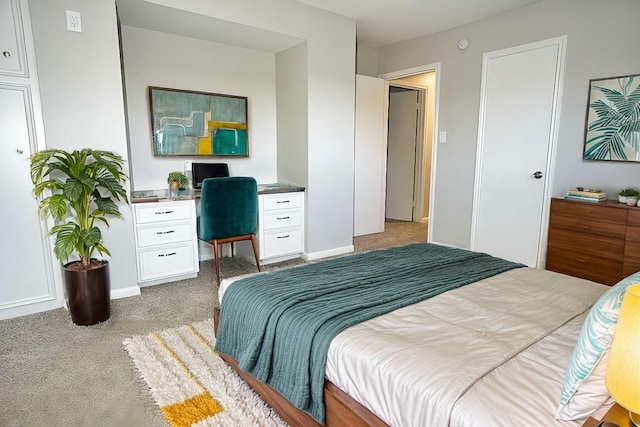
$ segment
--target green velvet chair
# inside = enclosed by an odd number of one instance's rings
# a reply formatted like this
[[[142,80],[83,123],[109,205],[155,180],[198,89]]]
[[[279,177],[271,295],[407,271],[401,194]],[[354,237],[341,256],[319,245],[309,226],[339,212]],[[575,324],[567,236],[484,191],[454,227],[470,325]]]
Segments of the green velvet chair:
[[[255,179],[251,177],[226,177],[222,178],[209,178],[204,180],[202,184],[200,210],[200,214],[198,222],[198,238],[213,245],[217,283],[220,284],[219,257],[219,244],[231,243],[233,248],[233,242],[245,240],[251,240],[252,245],[258,271],[261,271],[259,259],[256,235],[257,230],[258,208],[257,183]]]

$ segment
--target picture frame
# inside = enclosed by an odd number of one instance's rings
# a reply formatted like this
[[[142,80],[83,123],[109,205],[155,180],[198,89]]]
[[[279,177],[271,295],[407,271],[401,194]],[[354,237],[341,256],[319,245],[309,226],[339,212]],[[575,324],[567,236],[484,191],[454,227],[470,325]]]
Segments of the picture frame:
[[[640,162],[640,74],[629,75],[589,80],[589,93],[585,125],[583,158],[587,160],[608,161],[625,161]]]
[[[249,157],[248,142],[247,97],[187,90],[149,86],[149,99],[153,150],[154,156],[226,156]]]

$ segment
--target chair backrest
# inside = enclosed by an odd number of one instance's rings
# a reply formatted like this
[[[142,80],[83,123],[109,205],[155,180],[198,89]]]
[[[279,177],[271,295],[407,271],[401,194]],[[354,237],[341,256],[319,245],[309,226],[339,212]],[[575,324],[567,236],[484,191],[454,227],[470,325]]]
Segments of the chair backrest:
[[[192,163],[192,183],[194,188],[201,188],[202,182],[208,178],[229,177],[230,175],[229,171],[228,164],[224,163]]]
[[[201,194],[200,213],[198,232],[198,239],[207,241],[256,233],[257,229],[258,206],[257,185],[256,180],[251,177],[228,177],[226,178],[210,178],[203,181]]]

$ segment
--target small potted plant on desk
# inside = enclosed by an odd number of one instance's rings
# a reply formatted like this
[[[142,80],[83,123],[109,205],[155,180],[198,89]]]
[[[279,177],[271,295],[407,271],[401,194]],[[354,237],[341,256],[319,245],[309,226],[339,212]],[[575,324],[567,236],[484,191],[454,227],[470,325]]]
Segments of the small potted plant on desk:
[[[186,189],[189,182],[187,176],[182,172],[179,171],[169,172],[167,180],[169,187],[171,199],[176,199],[178,194],[179,189]]]
[[[128,199],[123,185],[127,178],[123,171],[123,158],[114,152],[85,149],[69,152],[59,149],[48,149],[33,154],[30,158],[30,174],[34,185],[33,194],[38,198],[44,195],[39,204],[39,212],[43,218],[52,218],[55,224],[50,229],[50,234],[55,236],[54,254],[63,264],[63,279],[72,321],[79,325],[93,325],[107,320],[110,315],[110,281],[108,261],[92,258],[95,251],[103,255],[111,255],[104,246],[102,233],[95,221],[101,222],[108,227],[107,217],[122,217],[116,202],[122,201],[128,204]],[[71,255],[80,259],[69,262]]]
[[[619,193],[619,202],[627,204],[629,206],[636,206],[636,204],[640,195],[640,191],[635,188],[627,187],[629,188],[622,189]]]

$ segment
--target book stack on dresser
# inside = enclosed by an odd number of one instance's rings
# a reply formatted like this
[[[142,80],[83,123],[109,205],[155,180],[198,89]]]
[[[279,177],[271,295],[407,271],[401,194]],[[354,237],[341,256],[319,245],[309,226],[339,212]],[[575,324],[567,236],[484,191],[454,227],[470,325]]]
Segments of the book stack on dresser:
[[[577,188],[569,189],[566,194],[565,199],[572,200],[584,201],[589,202],[599,202],[607,200],[607,194],[601,190],[579,187]]]

